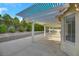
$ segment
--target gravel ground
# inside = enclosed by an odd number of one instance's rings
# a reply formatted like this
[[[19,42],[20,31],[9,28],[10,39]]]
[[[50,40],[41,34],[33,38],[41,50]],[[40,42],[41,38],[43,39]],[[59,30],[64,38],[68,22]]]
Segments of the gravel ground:
[[[31,36],[31,32],[26,32],[20,33],[22,32],[18,32],[16,33],[12,33],[0,34],[0,43],[3,42],[14,40],[21,38],[22,38],[26,37]],[[35,32],[35,36],[36,34],[40,34],[44,32]]]

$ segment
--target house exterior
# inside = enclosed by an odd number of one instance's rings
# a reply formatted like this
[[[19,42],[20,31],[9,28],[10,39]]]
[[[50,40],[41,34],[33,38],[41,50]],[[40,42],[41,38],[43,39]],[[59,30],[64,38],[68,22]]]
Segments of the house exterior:
[[[60,17],[61,21],[61,50],[65,52],[66,54],[71,55],[75,55],[75,56],[79,55],[79,13],[78,6],[79,4],[72,3],[74,4],[69,4],[69,6],[63,13]]]

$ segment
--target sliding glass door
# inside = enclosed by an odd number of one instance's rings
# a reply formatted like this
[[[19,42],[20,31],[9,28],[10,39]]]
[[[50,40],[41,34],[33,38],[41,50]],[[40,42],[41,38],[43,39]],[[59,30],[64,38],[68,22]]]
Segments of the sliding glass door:
[[[64,18],[65,24],[65,29],[64,27],[65,31],[65,33],[64,31],[65,35],[65,40],[72,41],[70,42],[75,42],[75,14],[71,14],[73,15],[69,15]]]

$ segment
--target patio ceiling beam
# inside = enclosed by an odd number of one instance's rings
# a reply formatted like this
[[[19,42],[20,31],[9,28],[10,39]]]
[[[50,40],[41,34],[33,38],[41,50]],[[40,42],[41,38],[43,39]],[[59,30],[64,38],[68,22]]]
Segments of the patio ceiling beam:
[[[44,17],[51,15],[55,15],[56,13],[56,15],[60,12],[56,11],[52,11],[54,12],[49,12],[45,14],[42,14],[38,16],[32,17],[30,17],[30,19],[34,19]]]
[[[57,14],[58,16],[58,11],[54,12],[51,12],[47,14],[42,15],[37,17],[31,18],[26,18],[25,20],[29,19],[31,22],[33,20],[41,22],[47,22],[52,23],[56,21],[57,21],[56,18]]]

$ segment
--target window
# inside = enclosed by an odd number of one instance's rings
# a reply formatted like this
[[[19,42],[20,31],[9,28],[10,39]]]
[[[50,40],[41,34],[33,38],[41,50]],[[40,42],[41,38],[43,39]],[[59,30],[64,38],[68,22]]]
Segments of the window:
[[[65,25],[64,23],[65,27],[65,33],[64,31],[65,35],[65,39],[72,42],[75,42],[75,14],[71,14],[73,15],[69,15],[65,17],[64,16]]]

